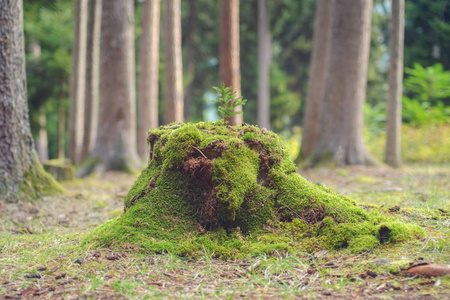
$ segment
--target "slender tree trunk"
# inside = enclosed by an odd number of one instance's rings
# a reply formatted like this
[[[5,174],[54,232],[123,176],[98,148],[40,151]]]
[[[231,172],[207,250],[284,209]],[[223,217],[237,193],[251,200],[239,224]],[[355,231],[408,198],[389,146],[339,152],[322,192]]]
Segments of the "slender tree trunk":
[[[401,101],[402,91],[403,69],[404,22],[405,16],[405,0],[392,0],[392,10],[389,30],[390,28],[389,51],[390,56],[389,75],[389,81],[388,104],[387,111],[386,134],[387,138],[386,143],[386,150],[385,159],[386,163],[394,167],[401,165],[401,149],[400,145],[401,131]]]
[[[160,0],[147,0],[144,2],[143,15],[143,30],[141,38],[140,53],[140,62],[141,70],[139,80],[139,98],[138,121],[138,152],[141,158],[148,157],[147,133],[150,128],[158,126],[158,107],[159,51],[159,45],[160,35],[159,31],[160,19]]]
[[[97,133],[99,94],[99,79],[100,73],[99,69],[100,65],[99,59],[100,49],[100,42],[101,0],[89,0],[88,11],[87,40],[86,60],[85,99],[84,130],[82,147],[81,148],[81,160],[87,157],[91,150],[92,151]]]
[[[80,161],[81,145],[83,138],[84,113],[85,79],[86,57],[87,9],[87,0],[75,0],[74,17],[74,37],[72,51],[73,51],[72,55],[73,59],[72,64],[69,118],[69,157],[73,163],[77,163]]]
[[[65,158],[65,139],[64,141],[65,133],[66,114],[65,111],[63,103],[62,105],[63,98],[62,100],[62,95],[59,95],[58,100],[58,158],[62,159]]]
[[[165,107],[164,114],[165,118],[164,123],[178,122],[182,122],[184,110],[183,105],[183,88],[182,65],[181,36],[181,0],[164,0],[164,30],[165,34],[164,39],[165,65],[165,90],[164,99]]]
[[[130,87],[128,90],[128,96],[131,102],[130,113],[130,121],[133,127],[133,150],[136,158],[138,159],[137,150],[137,119],[136,104],[137,100],[136,91],[136,65],[135,48],[134,15],[134,1],[131,1],[131,10],[129,24],[127,28],[127,33],[129,37],[126,44],[128,56],[128,63],[130,64],[128,74],[128,83]]]
[[[130,171],[136,168],[138,160],[136,143],[135,102],[134,94],[135,86],[132,80],[135,66],[133,40],[134,6],[133,1],[125,0],[110,0],[102,2],[101,31],[101,65],[100,98],[98,130],[94,149],[78,170],[78,176],[84,176],[92,172],[109,170]]]
[[[231,86],[233,91],[237,91],[237,96],[241,95],[240,55],[239,36],[239,0],[220,0],[220,54],[219,58],[220,72],[220,80],[225,83],[225,86]],[[229,125],[237,125],[242,123],[243,119],[242,114],[238,114],[228,119]],[[242,106],[237,106],[234,111],[242,111]]]
[[[365,147],[363,139],[363,105],[365,97],[367,78],[367,72],[370,42],[372,0],[347,0],[334,4],[333,9],[333,16],[329,64],[318,140],[315,149],[315,156],[312,164],[325,160],[332,160],[339,165],[346,164],[372,164],[373,160]]]
[[[187,76],[188,81],[186,87],[184,99],[184,117],[187,121],[191,119],[192,102],[195,74],[194,42],[194,35],[196,24],[197,17],[196,4],[196,0],[188,0],[188,19],[185,33],[186,35],[186,68],[185,73]]]
[[[48,147],[47,124],[46,116],[44,107],[41,105],[39,112],[39,134],[35,141],[36,145],[36,149],[40,162],[43,163],[49,159]],[[37,57],[41,57],[41,48],[39,44],[35,40],[31,40],[30,45],[30,52],[32,56]]]
[[[262,128],[270,129],[270,74],[271,52],[270,18],[269,18],[267,10],[267,0],[258,0],[258,125]]]
[[[327,69],[330,53],[329,51],[330,47],[332,8],[334,0],[316,0],[316,6],[314,27],[313,48],[311,59],[310,78],[305,110],[302,140],[300,156],[304,158],[308,157],[314,149],[318,138],[322,109],[323,98],[324,94]]]
[[[45,109],[41,107],[39,114],[39,134],[36,148],[40,162],[42,163],[48,160],[49,159],[48,152],[48,147],[47,124]]]
[[[22,16],[22,0],[0,0],[0,51],[0,200],[11,201],[38,197],[43,193],[49,193],[61,189],[55,181],[44,171],[37,158],[34,147],[30,129],[26,92],[25,56],[24,49]]]

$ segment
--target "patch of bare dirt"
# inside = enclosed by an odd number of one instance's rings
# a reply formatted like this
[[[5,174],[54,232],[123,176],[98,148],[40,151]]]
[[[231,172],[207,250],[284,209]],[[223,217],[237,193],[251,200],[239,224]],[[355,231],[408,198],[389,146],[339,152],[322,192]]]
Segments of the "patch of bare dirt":
[[[424,190],[424,187],[434,184],[438,184],[442,188],[450,189],[450,167],[440,166],[432,166],[405,167],[396,169],[385,165],[378,165],[376,166],[349,166],[337,167],[333,169],[322,168],[299,170],[299,173],[308,180],[318,183],[322,183],[332,188],[341,193],[348,193],[366,191],[396,192],[403,191],[409,191],[413,189],[417,192]]]
[[[9,231],[17,233],[39,233],[56,228],[64,228],[71,231],[85,231],[93,225],[99,225],[114,216],[109,214],[114,210],[123,209],[123,201],[129,189],[137,177],[136,175],[127,174],[119,172],[108,172],[97,178],[93,178],[62,183],[66,193],[62,195],[44,197],[41,201],[27,202],[8,203],[0,201],[0,231]]]

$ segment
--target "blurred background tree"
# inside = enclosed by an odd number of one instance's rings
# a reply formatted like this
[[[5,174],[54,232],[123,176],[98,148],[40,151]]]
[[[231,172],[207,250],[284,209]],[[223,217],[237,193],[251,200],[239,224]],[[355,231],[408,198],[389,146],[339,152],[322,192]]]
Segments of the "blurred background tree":
[[[27,61],[27,73],[31,123],[33,135],[38,137],[40,112],[44,107],[50,158],[62,156],[61,149],[58,155],[58,121],[67,115],[73,32],[73,0],[24,0],[24,21]],[[272,57],[270,67],[270,116],[271,128],[284,136],[293,155],[297,155],[301,139],[301,129],[310,72],[309,68],[312,46],[315,5],[315,0],[281,0],[267,1],[270,26]],[[424,101],[422,93],[431,91],[428,84],[421,92],[408,82],[419,81],[434,85],[438,82],[447,82],[444,74],[450,69],[450,3],[445,0],[428,1],[424,0],[409,0],[406,4],[405,31],[405,78],[403,120],[404,124],[424,124],[414,119],[430,120],[429,114],[438,115],[439,123],[448,124],[449,95],[430,94]],[[212,86],[220,85],[219,72],[219,0],[182,0],[181,7],[183,61],[183,83],[185,99],[189,104],[185,111],[187,121],[201,121],[207,115],[214,116],[214,93]],[[370,145],[379,145],[379,140],[384,138],[387,91],[387,72],[389,57],[387,51],[389,36],[388,24],[391,8],[391,0],[373,0],[371,43],[367,85],[366,103],[364,108],[365,136]],[[241,80],[242,93],[248,101],[244,109],[244,122],[257,124],[258,68],[257,0],[240,1],[239,13]],[[142,31],[142,12],[144,0],[135,0],[135,43],[138,50]],[[159,91],[163,90],[161,86],[165,64],[162,58],[159,62]],[[64,141],[67,145],[67,125],[64,118]],[[159,107],[163,107],[163,93],[159,93]],[[164,40],[164,29],[161,25],[161,39]],[[159,110],[159,119],[163,121],[162,110]],[[137,63],[137,76],[142,71]],[[163,57],[162,41],[159,54]],[[36,49],[40,49],[40,55],[36,56]],[[136,62],[140,61],[137,50]],[[415,67],[416,62],[423,68]],[[434,66],[439,63],[441,67]]]
[[[71,55],[73,32],[73,5],[71,1],[63,0],[39,0],[37,1],[24,1],[24,22],[28,99],[30,110],[30,119],[33,136],[37,136],[40,127],[39,123],[40,109],[44,108],[47,121],[46,126],[50,157],[54,158],[58,156],[58,145],[62,145],[65,149],[59,151],[60,155],[67,151],[68,138],[66,134],[62,137],[58,136],[58,118],[62,118],[62,125],[67,129],[66,118],[68,103],[72,59]],[[61,106],[63,115],[58,115],[58,110]],[[58,138],[61,138],[64,143],[58,144]],[[37,50],[40,55],[35,55]]]

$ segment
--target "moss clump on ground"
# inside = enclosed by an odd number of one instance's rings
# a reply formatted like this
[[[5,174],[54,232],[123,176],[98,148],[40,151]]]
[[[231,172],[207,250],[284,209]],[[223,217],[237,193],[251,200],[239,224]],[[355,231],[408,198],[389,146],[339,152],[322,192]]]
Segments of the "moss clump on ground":
[[[103,224],[88,235],[83,243],[95,246],[136,249],[155,252],[171,251],[181,255],[194,256],[201,252],[207,251],[217,257],[227,259],[277,251],[292,252],[302,251],[313,252],[324,249],[348,248],[355,254],[375,247],[381,243],[402,242],[424,236],[424,230],[417,225],[401,223],[375,209],[369,212],[358,206],[354,201],[323,186],[308,181],[296,173],[296,165],[290,160],[283,144],[276,134],[245,124],[241,126],[228,126],[221,121],[215,123],[207,122],[192,124],[174,124],[149,131],[150,162],[126,196],[124,214]]]

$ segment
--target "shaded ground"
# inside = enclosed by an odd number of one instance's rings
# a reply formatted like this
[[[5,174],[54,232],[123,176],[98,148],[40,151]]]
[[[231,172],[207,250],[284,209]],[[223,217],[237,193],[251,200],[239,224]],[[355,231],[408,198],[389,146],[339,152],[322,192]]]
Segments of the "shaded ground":
[[[104,299],[153,298],[259,298],[267,296],[277,298],[293,297],[321,299],[345,298],[368,299],[445,299],[450,297],[450,277],[428,278],[406,276],[399,271],[411,262],[431,262],[443,264],[450,264],[450,221],[447,213],[450,207],[450,166],[412,166],[397,171],[384,167],[348,167],[331,170],[327,169],[300,171],[303,176],[315,182],[320,182],[350,196],[361,203],[383,205],[392,209],[392,213],[404,221],[416,222],[427,229],[427,237],[423,240],[396,246],[383,245],[376,249],[359,255],[351,255],[345,250],[334,252],[325,251],[313,254],[301,253],[292,254],[280,253],[231,262],[216,261],[207,253],[195,260],[176,257],[170,254],[139,254],[128,251],[118,253],[107,250],[80,249],[78,245],[86,231],[121,213],[123,209],[123,199],[136,177],[118,173],[107,173],[103,178],[63,183],[69,193],[63,196],[48,198],[38,203],[9,204],[0,202],[0,298],[29,298],[76,299],[81,298]]]

